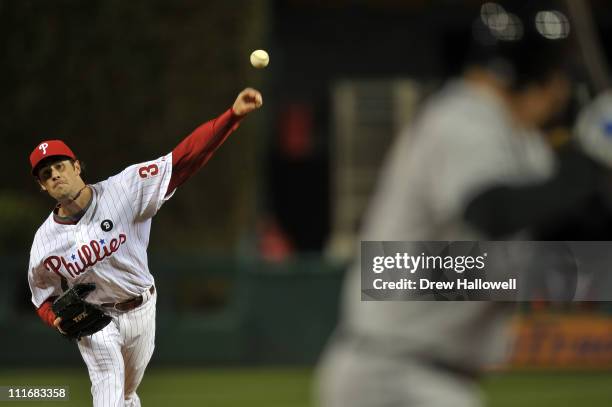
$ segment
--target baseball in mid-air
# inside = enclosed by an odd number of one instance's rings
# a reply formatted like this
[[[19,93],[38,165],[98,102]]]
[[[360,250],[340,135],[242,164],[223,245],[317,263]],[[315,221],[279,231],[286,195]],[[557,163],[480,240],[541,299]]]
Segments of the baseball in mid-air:
[[[250,57],[250,61],[252,66],[259,69],[264,68],[268,65],[269,61],[269,57],[268,53],[264,50],[256,50],[251,53]]]

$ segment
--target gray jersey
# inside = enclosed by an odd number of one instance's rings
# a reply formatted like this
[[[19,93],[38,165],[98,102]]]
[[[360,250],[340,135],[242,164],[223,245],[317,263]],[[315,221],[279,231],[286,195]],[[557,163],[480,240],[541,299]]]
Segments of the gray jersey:
[[[450,84],[426,105],[417,123],[398,138],[382,171],[378,188],[364,220],[361,240],[421,241],[426,240],[486,240],[486,236],[481,235],[463,220],[463,214],[469,201],[479,193],[495,185],[519,185],[546,179],[554,172],[554,155],[540,135],[516,129],[501,102],[496,96],[463,81]],[[343,326],[350,331],[378,341],[379,347],[390,353],[410,354],[444,360],[465,366],[480,365],[494,360],[507,345],[505,328],[509,313],[498,311],[500,304],[481,302],[360,302],[360,272],[358,263],[351,268],[345,287],[343,309]]]

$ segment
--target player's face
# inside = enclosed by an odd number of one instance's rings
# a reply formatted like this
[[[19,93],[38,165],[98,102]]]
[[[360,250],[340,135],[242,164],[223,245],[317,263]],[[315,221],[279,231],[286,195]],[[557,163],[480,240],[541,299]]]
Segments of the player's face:
[[[568,77],[560,72],[550,77],[548,81],[540,85],[530,87],[518,96],[515,104],[518,108],[522,117],[527,124],[535,127],[539,127],[545,124],[561,112],[566,107],[570,93],[570,87]]]
[[[73,163],[69,160],[62,160],[53,162],[40,168],[38,172],[38,181],[43,190],[47,191],[55,200],[60,200],[72,197],[76,194],[81,187],[82,181],[80,177],[81,168],[78,160]]]

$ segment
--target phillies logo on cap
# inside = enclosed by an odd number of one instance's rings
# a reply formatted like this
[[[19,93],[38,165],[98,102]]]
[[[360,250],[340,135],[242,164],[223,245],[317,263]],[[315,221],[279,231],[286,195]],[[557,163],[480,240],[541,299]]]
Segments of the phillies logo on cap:
[[[76,157],[72,150],[61,140],[47,140],[38,144],[37,146],[30,155],[30,161],[33,175],[35,175],[38,165],[43,159],[56,156],[62,156],[76,160]]]
[[[40,144],[38,148],[43,151],[43,155],[46,155],[46,150],[49,145],[47,144],[49,143],[44,143]]]

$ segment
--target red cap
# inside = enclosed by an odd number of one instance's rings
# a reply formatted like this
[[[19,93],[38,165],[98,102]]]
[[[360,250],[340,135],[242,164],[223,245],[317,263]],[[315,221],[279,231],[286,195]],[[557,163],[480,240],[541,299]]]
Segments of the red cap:
[[[38,164],[44,159],[55,156],[65,156],[76,160],[76,156],[72,151],[63,141],[59,140],[48,140],[40,143],[34,149],[30,155],[30,161],[32,169],[32,174],[35,175],[35,171]]]

